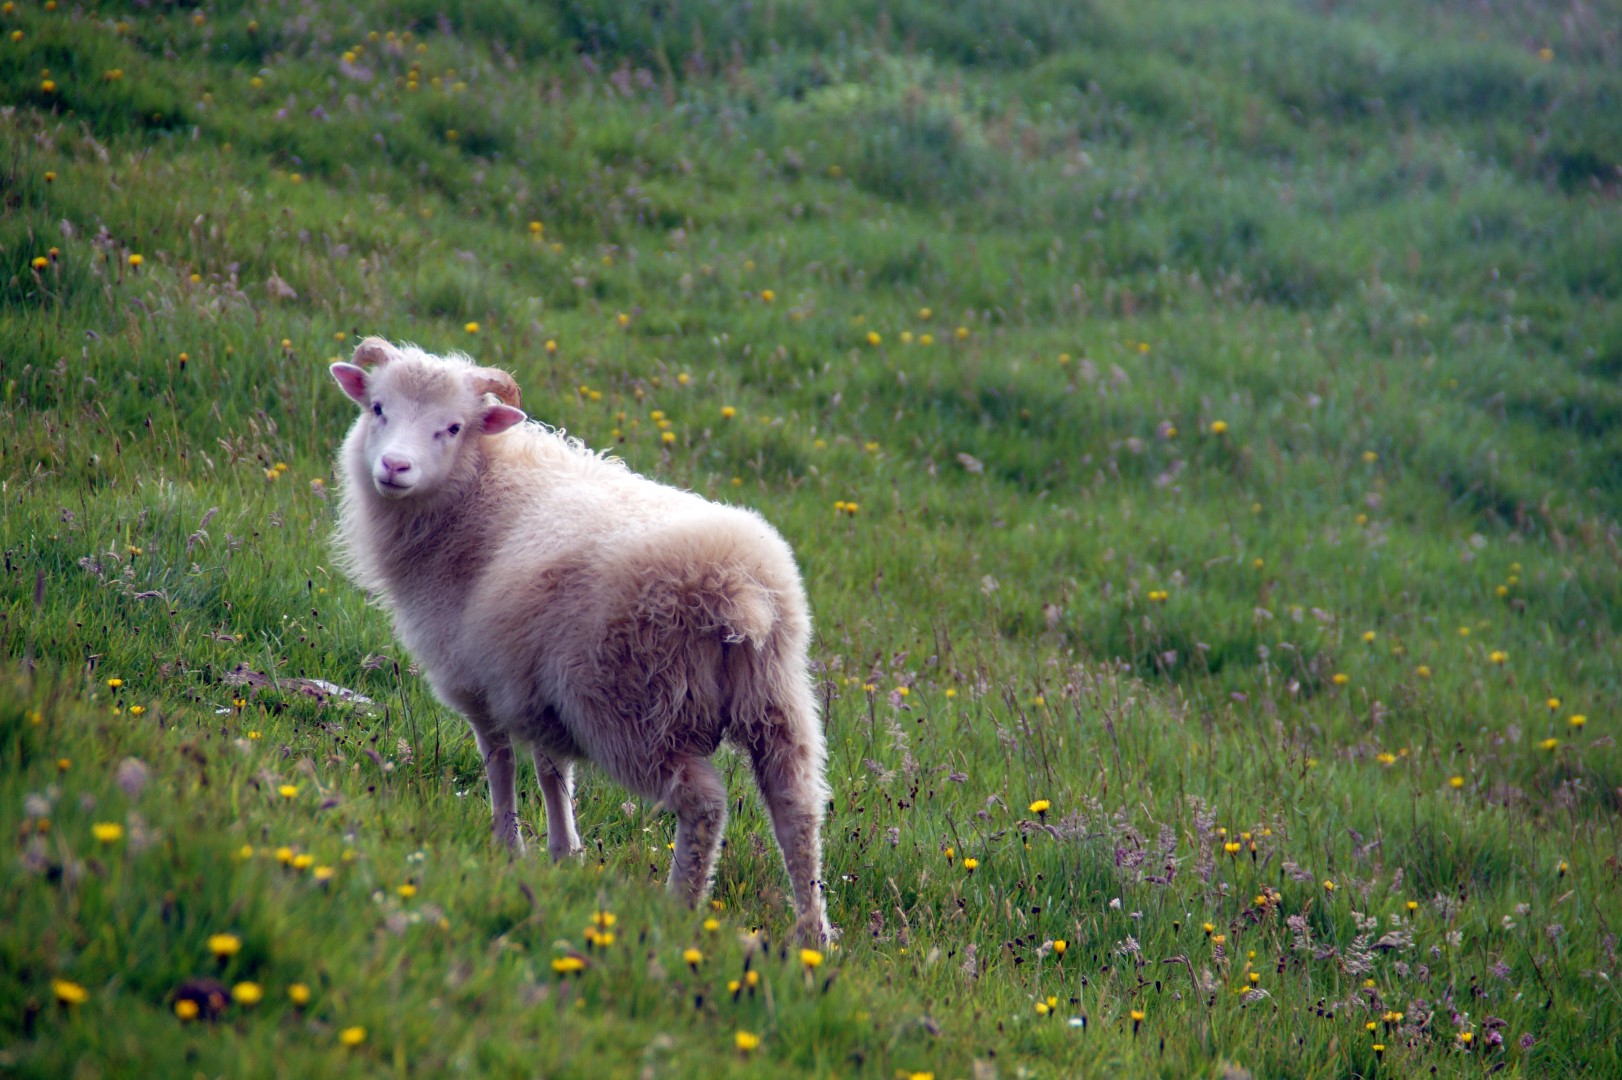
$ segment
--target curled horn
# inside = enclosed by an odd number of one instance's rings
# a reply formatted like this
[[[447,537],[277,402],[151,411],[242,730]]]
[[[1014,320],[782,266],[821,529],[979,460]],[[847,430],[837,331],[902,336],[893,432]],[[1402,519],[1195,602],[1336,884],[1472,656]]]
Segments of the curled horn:
[[[475,368],[472,372],[473,389],[479,394],[488,393],[493,394],[506,404],[516,407],[520,405],[521,396],[519,388],[512,376],[506,372],[490,368]]]
[[[370,335],[357,346],[353,355],[353,363],[363,368],[369,368],[382,365],[394,355],[394,349],[385,339]]]

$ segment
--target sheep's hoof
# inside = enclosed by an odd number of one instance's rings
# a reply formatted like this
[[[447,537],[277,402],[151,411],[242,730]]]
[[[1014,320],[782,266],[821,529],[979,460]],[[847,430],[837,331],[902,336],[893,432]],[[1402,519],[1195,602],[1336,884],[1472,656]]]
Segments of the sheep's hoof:
[[[794,932],[795,938],[803,947],[814,947],[833,943],[838,941],[842,934],[840,929],[831,925],[821,916],[809,916],[798,919]]]

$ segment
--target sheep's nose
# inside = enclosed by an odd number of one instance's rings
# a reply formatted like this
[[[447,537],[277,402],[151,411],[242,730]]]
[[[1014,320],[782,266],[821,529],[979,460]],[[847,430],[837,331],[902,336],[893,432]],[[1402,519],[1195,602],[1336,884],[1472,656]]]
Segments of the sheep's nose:
[[[409,472],[412,467],[410,459],[403,456],[386,454],[381,457],[380,463],[390,479],[404,473]]]

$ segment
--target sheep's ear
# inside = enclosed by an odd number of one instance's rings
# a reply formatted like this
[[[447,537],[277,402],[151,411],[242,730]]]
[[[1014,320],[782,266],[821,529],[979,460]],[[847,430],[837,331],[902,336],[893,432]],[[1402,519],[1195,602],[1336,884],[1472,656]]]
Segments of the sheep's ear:
[[[527,414],[520,409],[506,404],[499,404],[485,408],[481,420],[481,431],[485,434],[496,434],[503,432],[527,419]]]
[[[356,348],[352,358],[353,363],[363,368],[371,367],[383,364],[395,355],[395,351],[388,341],[378,336],[368,336]]]
[[[329,370],[337,383],[344,393],[358,404],[365,405],[369,399],[367,388],[367,372],[354,364],[339,362],[331,365]]]

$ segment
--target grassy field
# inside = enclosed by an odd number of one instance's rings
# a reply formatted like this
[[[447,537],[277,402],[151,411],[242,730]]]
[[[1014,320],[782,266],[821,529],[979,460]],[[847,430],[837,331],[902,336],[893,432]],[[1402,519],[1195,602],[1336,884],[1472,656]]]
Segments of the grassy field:
[[[780,4],[382,0],[143,6],[18,2],[0,8],[0,753],[0,1075],[414,1075],[889,1077],[1618,1075],[1622,641],[1622,3],[1069,0]],[[380,613],[331,569],[331,454],[353,415],[325,369],[371,332],[513,370],[529,411],[665,481],[763,511],[796,547],[808,580],[831,758],[826,890],[842,941],[816,955],[788,946],[787,884],[741,761],[722,761],[736,801],[712,906],[688,912],[662,893],[674,823],[587,770],[577,798],[586,857],[563,867],[491,851],[480,758],[462,722],[435,703]],[[538,793],[523,783],[526,827],[545,829]]]

